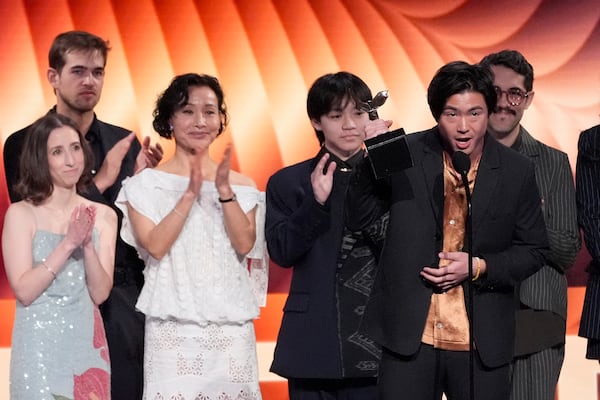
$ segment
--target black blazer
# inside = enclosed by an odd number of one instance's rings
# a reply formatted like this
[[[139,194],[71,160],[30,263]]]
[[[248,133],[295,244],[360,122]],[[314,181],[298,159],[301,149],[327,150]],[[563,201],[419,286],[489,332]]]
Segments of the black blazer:
[[[599,221],[600,199],[600,124],[583,131],[580,135],[578,143],[578,153],[576,169],[576,194],[579,224],[584,234],[585,245],[592,259],[587,271],[590,275],[587,283],[585,297],[578,335],[595,340],[591,342],[594,346],[590,350],[590,342],[588,342],[588,349],[587,358],[598,359],[597,348],[597,342],[600,337],[600,315],[597,308],[600,303],[600,229]]]
[[[424,266],[438,265],[437,255],[442,248],[444,189],[442,147],[437,128],[407,136],[414,163],[413,167],[392,176],[388,182],[391,195],[387,198],[375,196],[374,181],[368,177],[368,169],[363,168],[356,181],[349,189],[348,208],[349,229],[361,229],[389,207],[390,220],[376,280],[363,322],[366,332],[387,349],[401,355],[413,355],[419,350],[433,290],[424,283],[419,274]],[[544,253],[548,245],[546,231],[541,211],[541,203],[536,184],[533,164],[525,157],[486,136],[484,147],[472,195],[473,237],[473,254],[486,260],[488,272],[474,283],[474,335],[476,347],[484,364],[490,368],[511,362],[514,343],[514,288],[521,281],[538,270],[543,265]]]
[[[350,178],[349,174],[338,170],[334,174],[334,187],[327,203],[323,206],[316,202],[309,177],[322,153],[315,158],[284,168],[270,177],[266,189],[266,218],[265,235],[271,259],[282,267],[294,267],[289,294],[283,310],[284,314],[277,340],[271,371],[288,378],[342,379],[342,372],[336,302],[336,271],[343,232],[344,194]]]

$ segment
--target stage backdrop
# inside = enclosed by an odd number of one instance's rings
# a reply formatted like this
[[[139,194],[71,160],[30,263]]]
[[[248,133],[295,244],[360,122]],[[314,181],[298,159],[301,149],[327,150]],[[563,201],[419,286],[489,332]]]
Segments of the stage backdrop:
[[[320,74],[345,70],[361,76],[374,91],[389,89],[390,98],[379,114],[409,132],[429,128],[434,124],[426,104],[426,86],[437,69],[446,62],[457,60],[476,62],[488,53],[508,48],[522,51],[535,68],[535,98],[522,123],[535,137],[568,153],[574,170],[578,132],[600,122],[600,8],[597,0],[562,1],[522,0],[489,1],[429,0],[313,0],[182,0],[176,1],[122,0],[50,0],[30,1],[0,0],[0,141],[45,113],[54,103],[54,96],[46,79],[48,49],[53,38],[60,32],[75,29],[91,31],[110,41],[112,49],[109,55],[104,92],[96,113],[103,120],[135,130],[139,136],[159,137],[151,129],[151,114],[156,97],[176,74],[195,72],[213,74],[222,81],[232,119],[230,127],[214,144],[215,155],[220,155],[226,143],[234,142],[234,167],[253,177],[263,190],[270,175],[278,169],[316,155],[318,144],[305,113],[306,90]],[[584,267],[587,257],[585,250],[569,275],[571,285],[566,359],[559,386],[559,400],[599,398],[596,383],[599,363],[584,360],[585,341],[576,337],[585,280]],[[287,399],[285,382],[268,372],[290,273],[272,265],[269,302],[257,323],[263,393],[264,399]],[[14,300],[1,267],[0,271],[0,399],[8,399],[8,364]],[[0,176],[0,222],[8,203],[3,167]],[[163,141],[170,155],[173,145]]]

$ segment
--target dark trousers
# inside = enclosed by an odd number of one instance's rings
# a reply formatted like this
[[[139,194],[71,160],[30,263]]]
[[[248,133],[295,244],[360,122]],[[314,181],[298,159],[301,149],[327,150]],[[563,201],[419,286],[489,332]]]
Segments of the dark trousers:
[[[469,351],[450,351],[434,349],[431,345],[422,344],[419,350],[415,355],[408,357],[398,355],[384,349],[379,372],[379,391],[381,400],[440,400],[443,392],[449,400],[470,400],[470,390]],[[474,400],[510,400],[510,370],[508,364],[494,369],[487,368],[482,365],[477,354],[474,354]]]
[[[526,356],[515,358],[512,364],[512,389],[511,400],[555,400],[557,384],[564,359],[565,351],[565,345],[561,344]]]
[[[298,379],[290,378],[288,381],[289,400],[378,400],[377,389],[376,385],[377,381],[376,378],[359,378],[337,379]]]
[[[144,337],[144,315],[134,309],[139,292],[135,284],[123,284],[114,286],[108,299],[101,305],[100,310],[103,317],[109,350],[111,365],[111,400],[142,400],[143,388],[143,359]]]

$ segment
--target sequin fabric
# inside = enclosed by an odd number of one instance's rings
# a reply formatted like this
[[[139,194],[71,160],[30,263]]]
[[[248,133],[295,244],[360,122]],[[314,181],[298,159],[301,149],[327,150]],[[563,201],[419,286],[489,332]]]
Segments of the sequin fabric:
[[[26,307],[17,302],[12,340],[10,372],[10,395],[12,400],[45,400],[85,398],[104,400],[110,399],[110,372],[108,351],[104,329],[99,311],[90,298],[86,283],[85,272],[81,251],[75,251],[52,283],[32,304]],[[33,239],[33,257],[35,268],[43,268],[38,264],[47,257],[63,238],[63,235],[38,230]]]

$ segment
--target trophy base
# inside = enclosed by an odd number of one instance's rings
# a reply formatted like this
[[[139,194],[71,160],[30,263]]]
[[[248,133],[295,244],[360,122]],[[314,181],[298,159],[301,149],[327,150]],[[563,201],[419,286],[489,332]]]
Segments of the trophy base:
[[[387,177],[396,172],[409,168],[413,166],[413,162],[408,145],[406,135],[404,129],[400,129],[382,134],[364,141],[366,151],[368,155],[375,177],[379,179]]]

